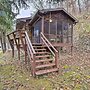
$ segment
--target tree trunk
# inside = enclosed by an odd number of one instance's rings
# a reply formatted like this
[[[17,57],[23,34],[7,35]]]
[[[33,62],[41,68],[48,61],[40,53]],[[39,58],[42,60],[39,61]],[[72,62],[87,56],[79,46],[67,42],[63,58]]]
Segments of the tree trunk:
[[[6,51],[6,33],[4,32],[2,32],[1,43],[1,45],[3,53],[7,52]]]
[[[67,0],[66,3],[67,11],[69,11],[69,1]]]
[[[80,0],[78,0],[78,1],[79,13],[81,13],[81,7]]]
[[[63,2],[64,1],[60,0],[60,7],[63,8]]]
[[[85,0],[85,5],[87,13],[89,8],[88,1],[90,0]]]
[[[72,13],[75,14],[76,12],[75,8],[76,2],[75,4],[76,0],[71,0],[72,8]]]

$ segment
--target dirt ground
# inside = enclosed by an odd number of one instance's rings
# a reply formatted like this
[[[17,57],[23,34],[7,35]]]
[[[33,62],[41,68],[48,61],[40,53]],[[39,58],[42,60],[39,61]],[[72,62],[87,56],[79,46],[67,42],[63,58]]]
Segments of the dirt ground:
[[[73,55],[69,55],[64,53],[61,54],[59,62],[60,64],[59,73],[53,73],[46,75],[41,76],[34,78],[31,75],[30,70],[27,70],[25,66],[23,65],[18,65],[17,62],[17,54],[14,59],[11,56],[11,52],[9,51],[4,54],[0,53],[0,90],[90,90],[90,53],[82,52],[81,52],[74,50],[73,53]]]

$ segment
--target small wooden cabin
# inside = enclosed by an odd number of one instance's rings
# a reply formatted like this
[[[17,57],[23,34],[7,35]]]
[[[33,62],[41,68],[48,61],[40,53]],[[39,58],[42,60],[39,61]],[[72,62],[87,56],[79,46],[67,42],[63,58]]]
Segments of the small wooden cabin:
[[[33,17],[33,18],[30,17],[17,19],[16,29],[18,30],[22,29],[29,30],[29,34],[31,42],[34,43],[40,43],[42,42],[41,37],[41,32],[45,35],[47,39],[51,42],[54,47],[61,47],[68,46],[72,47],[73,45],[73,29],[74,25],[78,22],[78,20],[64,9],[62,8],[57,8],[55,9],[48,9],[38,10],[34,16]]]
[[[20,22],[16,24],[17,28],[17,30],[7,35],[12,49],[12,54],[14,57],[14,46],[15,44],[18,51],[18,59],[20,62],[20,51],[21,49],[24,50],[25,54],[25,64],[27,64],[30,60],[29,64],[31,64],[31,72],[33,76],[46,74],[47,73],[59,71],[59,53],[57,49],[58,48],[60,47],[62,50],[62,47],[67,46],[73,47],[73,26],[77,23],[77,19],[70,14],[64,9],[56,8],[58,9],[46,9],[37,11],[37,12],[32,19],[27,19],[27,18],[18,20],[20,21]],[[27,60],[27,56],[28,58],[29,60]],[[13,38],[10,37],[13,36]],[[71,49],[72,51],[72,48]]]
[[[39,43],[41,42],[40,35],[41,31],[51,43],[55,46],[60,46],[62,42],[63,44],[65,43],[72,44],[73,42],[73,26],[77,23],[77,19],[67,12],[65,9],[58,8],[56,9],[48,9],[40,10],[37,12],[29,23],[30,38],[31,38],[32,43]]]

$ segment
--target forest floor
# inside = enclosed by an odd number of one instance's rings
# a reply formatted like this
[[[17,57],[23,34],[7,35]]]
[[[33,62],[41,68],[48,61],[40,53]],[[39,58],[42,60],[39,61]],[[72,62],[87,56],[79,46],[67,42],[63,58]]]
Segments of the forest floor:
[[[39,76],[35,78],[32,77],[30,71],[27,70],[24,65],[18,65],[17,62],[17,56],[14,58],[11,57],[11,53],[12,52],[8,51],[4,54],[3,55],[1,51],[0,54],[0,90],[90,90],[90,54],[89,52],[85,53],[85,52],[74,51],[72,56],[70,55],[61,55],[60,58],[60,68],[59,73],[52,73],[47,75]]]

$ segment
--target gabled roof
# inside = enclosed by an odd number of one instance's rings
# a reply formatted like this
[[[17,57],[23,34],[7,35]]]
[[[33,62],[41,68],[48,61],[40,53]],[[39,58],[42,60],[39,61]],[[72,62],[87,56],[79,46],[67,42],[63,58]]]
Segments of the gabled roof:
[[[30,23],[34,22],[37,18],[43,15],[49,13],[47,12],[52,12],[61,11],[67,15],[68,17],[72,19],[74,23],[77,23],[78,21],[75,17],[68,12],[63,8],[50,8],[52,9],[48,9],[38,10],[30,22]]]
[[[22,22],[26,22],[28,19],[29,21],[33,18],[29,17],[26,17],[22,18],[18,18],[16,21],[16,23]]]
[[[25,17],[23,18],[18,18],[16,21],[16,28],[18,29],[22,29],[23,27],[24,25],[25,27],[26,23],[29,23],[31,19],[31,17]]]

